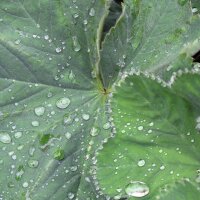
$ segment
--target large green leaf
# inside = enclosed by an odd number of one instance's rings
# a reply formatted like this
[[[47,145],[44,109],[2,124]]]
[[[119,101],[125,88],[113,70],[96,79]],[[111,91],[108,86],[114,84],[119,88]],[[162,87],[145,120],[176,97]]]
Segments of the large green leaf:
[[[38,0],[34,1],[26,0],[2,0],[0,4],[0,102],[0,199],[8,200],[21,199],[31,200],[60,199],[99,199],[88,169],[94,151],[102,140],[109,135],[109,126],[105,125],[107,120],[105,113],[105,100],[101,91],[98,80],[94,78],[95,65],[98,57],[98,37],[97,32],[101,18],[107,10],[104,0],[89,1],[53,0]]]
[[[106,142],[108,137],[112,134],[109,121],[112,117],[107,99],[109,91],[105,88],[109,83],[113,83],[117,74],[114,70],[115,66],[105,54],[111,55],[112,51],[108,49],[109,42],[112,33],[114,38],[122,30],[121,26],[128,23],[128,28],[122,33],[127,34],[127,30],[138,29],[145,36],[152,27],[150,21],[155,22],[154,10],[149,7],[159,1],[152,0],[148,3],[143,2],[134,8],[138,1],[127,1],[127,5],[123,12],[123,16],[117,23],[115,29],[109,32],[110,36],[106,40],[103,47],[100,43],[104,29],[108,25],[108,29],[113,25],[122,8],[116,6],[117,13],[112,10],[111,22],[109,18],[109,6],[112,1],[100,0],[34,0],[1,0],[0,5],[0,142],[0,200],[36,200],[57,199],[62,200],[74,199],[85,200],[106,199],[105,195],[101,192],[96,180],[91,174],[95,172],[95,167],[90,166],[95,163],[95,150],[101,147],[102,141]],[[199,32],[198,28],[190,31],[192,26],[199,25],[198,15],[191,19],[192,15],[188,5],[181,6],[173,2],[180,14],[175,14],[175,9],[172,9],[172,19],[178,18],[177,24],[169,20],[168,29],[184,33],[174,50],[174,57],[173,68],[176,70],[188,64],[192,65],[189,55],[197,50],[198,40],[181,48],[186,42],[192,42],[196,39]],[[140,43],[141,37],[135,31],[136,36],[129,48],[120,49],[131,57],[135,55],[135,44]],[[163,1],[154,8],[159,13],[164,4],[168,5],[167,1]],[[162,57],[151,64],[161,69],[160,63]],[[109,69],[114,72],[113,81],[109,80]],[[116,61],[116,55],[112,54],[111,60]],[[166,47],[166,51],[172,48],[171,43]],[[157,29],[167,30],[162,26],[158,25]],[[121,48],[119,44],[116,39],[116,48]],[[105,53],[99,52],[100,46]],[[138,18],[134,15],[139,11]],[[175,38],[168,37],[170,41]],[[184,98],[190,100],[185,94]],[[189,20],[188,25],[184,24]],[[141,21],[141,28],[138,27]],[[115,49],[111,44],[110,48]],[[137,60],[142,59],[138,56]],[[167,19],[164,24],[168,23]],[[129,69],[130,65],[126,64]],[[184,37],[187,33],[188,37]]]
[[[128,71],[138,69],[158,74],[162,76],[166,71],[172,69],[171,65],[179,55],[185,53],[188,55],[192,55],[199,50],[200,24],[200,19],[199,15],[193,16],[190,2],[186,0],[153,0],[149,1],[141,0],[126,0],[123,13],[116,26],[108,35],[105,40],[101,54],[102,59],[100,63],[100,68],[104,85],[106,88],[111,86],[116,80],[120,80],[122,74]]]
[[[97,160],[97,176],[100,186],[105,194],[111,197],[126,197],[129,199],[135,199],[139,194],[145,197],[142,199],[161,199],[165,200],[172,199],[196,200],[200,193],[199,188],[200,176],[199,172],[200,162],[199,156],[200,144],[200,120],[199,122],[200,109],[199,105],[200,99],[199,93],[200,89],[200,74],[184,74],[170,87],[164,87],[156,81],[143,76],[130,76],[117,88],[112,100],[112,113],[116,130],[116,135],[114,139],[108,140],[108,143],[104,144],[103,149],[98,153]],[[183,178],[190,182],[187,187],[176,183],[178,181],[183,181]],[[132,196],[127,194],[132,192]]]

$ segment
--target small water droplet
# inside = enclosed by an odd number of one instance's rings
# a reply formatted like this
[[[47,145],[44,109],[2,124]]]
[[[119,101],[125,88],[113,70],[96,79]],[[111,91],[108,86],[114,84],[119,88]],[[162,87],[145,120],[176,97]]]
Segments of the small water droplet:
[[[27,183],[29,182],[24,182],[22,186],[25,188],[27,188],[29,184]]]
[[[45,40],[48,40],[49,38],[48,34],[47,36],[46,34],[44,37]]]
[[[69,194],[68,192],[68,198],[71,199],[72,199],[76,196],[74,194],[70,192]]]
[[[71,102],[69,98],[65,97],[64,97],[60,99],[56,102],[56,106],[61,109],[64,109],[68,107],[70,103]]]
[[[29,167],[32,168],[36,168],[38,166],[39,162],[36,160],[29,160],[28,163]]]
[[[15,43],[17,45],[19,45],[21,41],[20,40],[16,40]]]
[[[91,8],[89,14],[89,15],[93,17],[94,15],[95,17],[95,9],[93,8]]]
[[[81,50],[81,47],[79,42],[77,36],[73,36],[72,39],[73,41],[74,51],[77,52]]]
[[[38,116],[42,116],[44,114],[45,110],[45,108],[41,106],[36,108],[35,107],[35,111],[34,109],[36,115]]]
[[[29,150],[29,155],[32,156],[33,156],[36,149],[34,148],[36,147],[30,147]]]
[[[134,181],[130,183],[125,189],[126,194],[131,197],[143,197],[149,194],[149,187],[143,182],[138,181]]]
[[[31,122],[32,126],[37,127],[39,126],[39,122],[37,121],[33,121]]]
[[[90,117],[89,114],[82,114],[82,118],[87,121],[87,119],[88,121]]]
[[[3,144],[7,144],[11,142],[11,138],[9,134],[5,133],[0,133],[0,142],[5,143]]]
[[[65,137],[68,139],[72,138],[71,137],[71,133],[67,132],[66,134],[65,132]]]
[[[141,160],[143,159],[139,160],[137,164],[139,167],[143,167],[145,164],[145,160]]]
[[[110,123],[108,122],[109,123],[105,123],[103,126],[104,129],[106,130],[110,128]]]
[[[56,53],[59,53],[63,50],[59,47],[57,48],[56,49]]]
[[[143,130],[143,126],[139,126],[138,129],[139,131]]]
[[[22,136],[22,132],[16,132],[14,135],[16,139],[20,138]]]

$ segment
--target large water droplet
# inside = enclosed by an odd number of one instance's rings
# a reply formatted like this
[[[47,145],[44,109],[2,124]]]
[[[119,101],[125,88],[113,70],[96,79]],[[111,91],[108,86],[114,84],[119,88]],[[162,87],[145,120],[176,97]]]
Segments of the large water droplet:
[[[38,116],[42,116],[44,114],[45,110],[45,108],[41,106],[36,108],[35,107],[35,111],[34,109],[36,115]]]
[[[7,144],[11,142],[11,138],[9,134],[5,133],[0,133],[0,142],[5,143],[3,144]]]
[[[126,188],[125,191],[128,196],[135,197],[143,197],[149,194],[149,187],[143,182],[137,181],[133,181],[135,182],[131,182]]]
[[[77,36],[73,36],[72,39],[73,41],[74,51],[77,52],[81,50],[81,47],[79,42]]]
[[[56,106],[61,109],[64,109],[68,107],[70,103],[70,99],[65,97],[60,99],[56,102]]]

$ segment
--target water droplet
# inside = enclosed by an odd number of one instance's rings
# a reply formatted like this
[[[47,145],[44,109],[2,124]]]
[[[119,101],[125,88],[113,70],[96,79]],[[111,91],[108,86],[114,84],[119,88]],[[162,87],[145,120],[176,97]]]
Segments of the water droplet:
[[[47,36],[46,34],[44,37],[45,40],[48,40],[49,38],[48,34]]]
[[[149,194],[149,187],[143,182],[138,181],[134,181],[132,182],[127,186],[125,190],[126,194],[132,197],[143,197]]]
[[[68,139],[72,138],[71,137],[71,133],[67,132],[66,134],[65,132],[65,137]]]
[[[138,129],[139,131],[143,130],[143,126],[139,126]]]
[[[29,155],[32,156],[33,156],[36,149],[34,148],[36,147],[30,147],[29,150]]]
[[[104,129],[106,130],[110,128],[110,123],[108,122],[109,123],[105,123],[103,126]]]
[[[14,135],[16,139],[20,138],[22,136],[22,132],[16,132]]]
[[[32,126],[37,127],[39,126],[39,122],[37,121],[32,121],[31,125],[32,123]]]
[[[73,41],[74,51],[77,52],[81,50],[81,47],[78,40],[77,36],[73,36],[72,39]]]
[[[97,136],[98,135],[100,130],[98,129],[100,128],[93,127],[90,132],[90,135],[93,136]]]
[[[32,168],[36,168],[38,166],[39,162],[36,160],[29,160],[28,163],[29,167]]]
[[[25,188],[27,188],[29,184],[27,183],[29,182],[24,182],[22,186]]]
[[[64,150],[60,148],[59,148],[55,150],[54,153],[54,159],[59,160],[63,160],[64,158]]]
[[[90,117],[89,114],[82,114],[82,118],[87,121],[87,119],[88,121]]]
[[[44,114],[45,110],[45,108],[43,107],[36,107],[38,108],[34,108],[36,109],[34,110],[36,115],[38,116],[42,116]]]
[[[0,142],[5,143],[3,144],[7,144],[11,142],[11,138],[9,134],[5,133],[0,133]]]
[[[95,17],[95,9],[93,8],[91,8],[89,14],[89,15],[93,17],[94,15]]]
[[[77,171],[78,167],[77,166],[73,166],[69,169],[73,172]]]
[[[56,53],[59,53],[63,50],[59,47],[57,48],[56,49]]]
[[[139,167],[143,167],[145,164],[145,160],[139,160],[137,164]]]
[[[16,40],[15,43],[17,45],[19,45],[21,41],[20,40]]]
[[[72,199],[76,196],[74,194],[70,192],[69,194],[68,192],[68,198],[71,199]]]
[[[61,109],[64,109],[68,107],[70,103],[70,99],[65,97],[64,97],[60,99],[56,102],[56,106]]]

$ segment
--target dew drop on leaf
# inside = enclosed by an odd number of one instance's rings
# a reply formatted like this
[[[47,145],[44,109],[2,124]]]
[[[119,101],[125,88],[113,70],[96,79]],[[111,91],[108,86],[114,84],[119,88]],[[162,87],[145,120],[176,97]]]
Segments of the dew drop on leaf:
[[[126,194],[131,197],[143,197],[149,194],[149,187],[143,182],[138,181],[134,181],[130,183],[125,189]]]
[[[14,135],[14,136],[16,139],[21,138],[22,134],[22,132],[16,132]]]
[[[5,133],[0,133],[0,142],[5,143],[3,144],[7,144],[11,142],[11,138],[9,134]]]
[[[103,126],[104,129],[106,130],[110,128],[110,123],[105,123]]]
[[[141,160],[143,159],[139,160],[137,164],[139,167],[143,167],[145,164],[145,160]]]
[[[70,99],[65,97],[60,99],[56,102],[56,106],[61,109],[64,109],[68,107],[70,103]]]
[[[28,163],[29,167],[32,168],[36,168],[38,166],[39,162],[36,160],[29,160]]]
[[[90,117],[89,114],[82,114],[82,118],[87,121],[87,119],[88,121]]]
[[[22,186],[25,188],[27,188],[29,184],[27,183],[29,182],[24,182]]]
[[[56,53],[59,53],[63,50],[59,47],[57,48],[56,49]]]
[[[89,15],[93,17],[94,15],[95,17],[95,9],[93,8],[91,8],[89,14]]]
[[[81,50],[81,47],[78,40],[77,36],[73,36],[72,39],[73,41],[74,51],[77,52]]]
[[[39,122],[37,121],[33,121],[31,122],[32,126],[37,127],[39,126]]]
[[[71,133],[67,132],[66,134],[65,132],[65,137],[68,139],[72,138],[71,137]]]
[[[43,107],[36,107],[38,108],[34,108],[36,109],[34,110],[36,115],[38,116],[42,116],[44,114],[45,110],[45,108]]]

